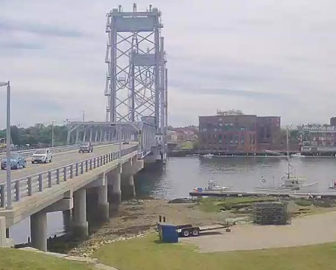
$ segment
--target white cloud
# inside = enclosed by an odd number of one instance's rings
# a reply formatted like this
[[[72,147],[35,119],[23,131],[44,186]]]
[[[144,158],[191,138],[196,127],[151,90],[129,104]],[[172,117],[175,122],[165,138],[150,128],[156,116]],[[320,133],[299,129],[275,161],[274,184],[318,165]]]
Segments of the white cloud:
[[[317,122],[327,122],[329,117],[335,114],[334,103],[335,67],[336,20],[334,13],[336,3],[331,0],[296,0],[271,1],[267,0],[206,1],[178,0],[166,1],[143,1],[137,9],[145,9],[151,3],[162,11],[166,51],[168,56],[169,80],[169,118],[172,125],[197,124],[199,114],[214,114],[217,109],[240,109],[247,113],[256,113],[262,115],[282,115],[284,123]],[[106,67],[104,63],[106,38],[105,33],[105,13],[117,6],[118,2],[80,0],[69,1],[33,0],[29,1],[1,0],[0,38],[0,80],[10,79],[13,84],[13,122],[27,125],[52,119],[60,122],[67,118],[79,118],[83,109],[86,113],[89,120],[104,120],[106,99],[103,95]],[[0,90],[0,127],[5,126],[5,94]],[[131,10],[133,1],[122,1],[124,10]]]

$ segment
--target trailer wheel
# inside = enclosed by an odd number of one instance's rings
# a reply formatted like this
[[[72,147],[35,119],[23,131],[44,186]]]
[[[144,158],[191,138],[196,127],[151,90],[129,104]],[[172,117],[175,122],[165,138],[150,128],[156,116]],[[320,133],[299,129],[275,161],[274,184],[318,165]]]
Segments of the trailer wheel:
[[[199,230],[198,229],[194,229],[192,232],[193,237],[194,236],[198,236],[199,234]]]
[[[189,230],[183,230],[182,233],[184,237],[189,237],[190,235],[190,234]]]

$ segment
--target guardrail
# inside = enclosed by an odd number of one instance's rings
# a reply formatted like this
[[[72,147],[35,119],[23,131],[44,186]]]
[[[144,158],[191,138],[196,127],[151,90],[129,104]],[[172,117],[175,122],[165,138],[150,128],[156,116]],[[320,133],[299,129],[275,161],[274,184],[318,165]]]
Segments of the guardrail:
[[[11,185],[11,198],[12,202],[18,202],[23,198],[28,196],[32,196],[34,193],[41,192],[47,188],[51,188],[52,186],[60,184],[62,182],[67,181],[77,176],[82,175],[86,173],[102,166],[119,158],[138,150],[138,145],[125,149],[105,154],[79,162],[74,163],[54,169],[29,176],[23,178],[12,180]],[[6,207],[6,202],[7,198],[6,191],[6,184],[0,184],[0,208]]]

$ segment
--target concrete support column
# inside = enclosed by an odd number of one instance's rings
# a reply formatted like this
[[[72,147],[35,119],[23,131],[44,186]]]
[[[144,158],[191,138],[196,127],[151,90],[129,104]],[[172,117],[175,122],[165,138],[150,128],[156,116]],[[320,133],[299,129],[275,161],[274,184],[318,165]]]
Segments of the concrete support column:
[[[100,142],[104,141],[103,140],[103,130],[101,127],[100,132]]]
[[[100,219],[103,221],[108,221],[109,219],[109,211],[108,192],[108,185],[106,184],[99,187],[97,187],[98,200],[97,209],[99,219]]]
[[[87,131],[85,127],[84,126],[83,137],[83,142],[87,141],[86,140],[86,133]]]
[[[73,233],[75,237],[86,238],[88,235],[88,224],[86,214],[86,189],[81,189],[73,193],[74,202],[73,213],[73,223],[72,225],[73,229]]]
[[[65,231],[69,231],[69,230],[71,226],[71,210],[66,210],[62,212],[63,216],[63,222]]]
[[[106,128],[104,131],[103,141],[106,142],[107,141],[107,137],[106,139],[107,135]]]
[[[98,129],[96,129],[95,136],[95,142],[98,142]]]
[[[93,132],[93,127],[90,128],[89,141],[92,142]]]
[[[68,146],[71,142],[71,135],[72,131],[70,130],[68,130],[67,135],[67,144]]]
[[[46,212],[39,212],[34,214],[30,216],[31,234],[31,242],[33,247],[40,250],[45,251],[47,251],[47,216]]]
[[[6,239],[7,237],[6,220],[6,218],[4,217],[0,217],[0,247],[6,247],[7,243]],[[9,238],[9,235],[8,236]]]
[[[110,209],[113,210],[117,210],[120,204],[121,200],[121,174],[118,172],[117,172],[113,174],[113,178],[111,179],[109,179],[109,197],[108,199],[110,203]]]
[[[127,177],[126,175],[125,184],[123,186],[123,197],[129,199],[134,198],[136,196],[134,180],[134,176],[132,175],[128,175]]]
[[[78,144],[79,138],[79,130],[77,127],[76,132],[76,136],[75,143]]]

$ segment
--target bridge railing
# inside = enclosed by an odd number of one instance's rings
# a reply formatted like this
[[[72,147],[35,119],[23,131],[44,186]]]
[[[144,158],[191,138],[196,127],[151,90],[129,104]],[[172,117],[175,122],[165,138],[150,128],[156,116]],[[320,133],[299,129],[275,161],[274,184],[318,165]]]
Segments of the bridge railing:
[[[115,151],[78,162],[43,172],[18,179],[12,180],[11,185],[11,199],[13,203],[19,201],[23,198],[34,194],[38,192],[43,192],[45,189],[50,188],[63,182],[68,181],[75,177],[82,175],[93,170],[133,152],[137,151],[138,147],[137,145],[126,149],[122,149],[121,151]],[[6,193],[6,184],[0,184],[0,208],[6,207],[6,202],[7,198]]]

